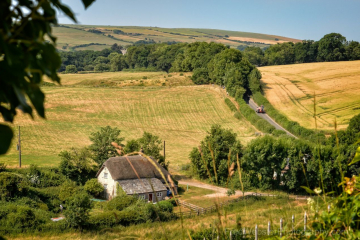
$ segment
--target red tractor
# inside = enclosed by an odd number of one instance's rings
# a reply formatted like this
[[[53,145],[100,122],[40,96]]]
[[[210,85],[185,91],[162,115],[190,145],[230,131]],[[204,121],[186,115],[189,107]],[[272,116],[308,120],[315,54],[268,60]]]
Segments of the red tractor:
[[[262,105],[256,109],[256,112],[259,113],[265,113],[264,108],[264,106]]]

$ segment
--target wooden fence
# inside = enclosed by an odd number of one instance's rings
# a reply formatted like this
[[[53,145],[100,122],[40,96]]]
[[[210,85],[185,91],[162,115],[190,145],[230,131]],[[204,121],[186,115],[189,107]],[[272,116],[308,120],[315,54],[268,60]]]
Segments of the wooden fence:
[[[189,209],[189,211],[184,211],[176,213],[175,214],[179,217],[193,217],[209,213],[216,211],[217,207],[221,208],[222,207],[243,200],[245,200],[254,196],[263,197],[283,197],[278,195],[268,194],[252,193],[250,194],[226,201],[219,203],[218,206],[214,205],[211,206],[206,208],[203,208],[187,202],[180,200],[178,200],[178,204],[179,206],[183,206]],[[308,196],[293,196],[287,195],[287,198],[291,199],[300,200],[305,200],[310,197]]]

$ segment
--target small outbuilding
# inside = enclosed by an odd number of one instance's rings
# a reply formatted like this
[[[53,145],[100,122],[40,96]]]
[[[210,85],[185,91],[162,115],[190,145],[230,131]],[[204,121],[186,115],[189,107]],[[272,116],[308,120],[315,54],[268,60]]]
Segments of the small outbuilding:
[[[99,170],[96,176],[98,180],[104,187],[104,196],[106,199],[110,199],[116,196],[119,191],[123,191],[128,195],[136,195],[143,199],[152,202],[162,201],[168,194],[170,190],[175,194],[177,194],[177,186],[175,185],[169,172],[160,165],[156,160],[152,159],[153,164],[146,158],[140,155],[135,155],[133,156],[110,157],[102,166]],[[163,177],[165,177],[169,185],[167,186]]]

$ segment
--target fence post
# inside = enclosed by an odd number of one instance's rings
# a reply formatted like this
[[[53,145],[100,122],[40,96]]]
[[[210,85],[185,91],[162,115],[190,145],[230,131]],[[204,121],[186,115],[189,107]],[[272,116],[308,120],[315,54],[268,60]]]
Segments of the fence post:
[[[217,237],[217,240],[219,240],[219,234]]]
[[[270,235],[271,229],[271,225],[270,221],[268,221],[268,225],[267,234]]]
[[[305,210],[304,219],[304,232],[306,232],[307,228],[307,215]]]
[[[246,228],[244,226],[243,231],[243,235],[245,238],[246,232]]]
[[[282,217],[280,220],[280,239],[282,236],[283,222],[283,221]]]
[[[255,240],[258,240],[258,227],[256,223],[255,230]]]
[[[329,203],[328,208],[328,214],[330,212],[331,206]]]
[[[294,215],[292,215],[292,230],[294,233],[294,225],[295,219]]]
[[[232,240],[232,232],[230,230],[229,239],[230,240]]]

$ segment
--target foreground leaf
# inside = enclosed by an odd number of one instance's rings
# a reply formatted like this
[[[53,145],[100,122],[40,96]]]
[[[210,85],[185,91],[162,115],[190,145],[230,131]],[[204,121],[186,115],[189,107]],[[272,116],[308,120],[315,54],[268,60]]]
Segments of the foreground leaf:
[[[1,124],[0,125],[0,155],[5,154],[8,150],[10,146],[12,138],[13,138],[13,134],[12,129],[8,126]]]

